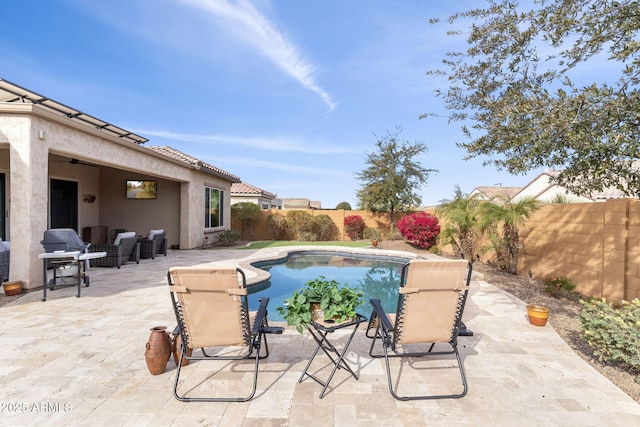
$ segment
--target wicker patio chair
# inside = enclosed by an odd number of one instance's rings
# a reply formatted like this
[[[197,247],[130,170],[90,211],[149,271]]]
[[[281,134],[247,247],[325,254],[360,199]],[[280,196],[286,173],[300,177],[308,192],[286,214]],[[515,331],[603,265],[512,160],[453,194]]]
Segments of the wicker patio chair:
[[[167,255],[167,239],[165,238],[165,234],[163,230],[151,230],[147,238],[140,239],[141,247],[140,251],[141,253],[141,258],[146,259],[150,258],[154,259],[156,255],[160,254]]]
[[[102,243],[94,244],[89,247],[89,252],[107,252],[106,257],[91,260],[91,266],[98,267],[115,267],[120,268],[125,262],[132,261],[139,263],[140,259],[140,244],[134,232],[129,232],[129,234],[121,233],[116,237],[113,244],[109,243]],[[128,235],[133,233],[133,237]]]
[[[413,400],[463,397],[467,392],[467,384],[464,369],[457,345],[458,334],[470,283],[472,264],[462,260],[435,261],[431,260],[413,260],[404,266],[401,276],[401,285],[396,315],[387,314],[382,307],[379,299],[371,299],[373,310],[366,336],[373,339],[369,353],[373,357],[385,357],[389,391],[398,400]],[[462,392],[454,394],[399,396],[394,388],[393,384],[399,385],[399,379],[392,378],[389,358],[396,357],[410,359],[409,365],[415,367],[415,363],[425,357],[455,354],[462,382]],[[452,350],[440,351],[433,351],[436,343],[448,344]],[[375,353],[374,346],[379,339],[382,344],[383,354]]]
[[[203,267],[172,267],[168,273],[169,289],[182,342],[173,391],[174,397],[180,401],[233,402],[243,402],[252,399],[256,391],[259,361],[269,355],[269,351],[265,333],[282,333],[284,328],[268,326],[267,313],[268,298],[260,298],[260,307],[254,317],[248,311],[247,289],[244,273],[239,269]],[[178,392],[183,359],[205,361],[254,359],[252,391],[245,397],[188,397]],[[234,347],[235,352],[230,352],[228,347]],[[193,391],[195,387],[189,385],[189,390]],[[213,375],[207,378],[214,382]],[[264,354],[260,354],[264,346]],[[191,368],[191,363],[186,368]]]

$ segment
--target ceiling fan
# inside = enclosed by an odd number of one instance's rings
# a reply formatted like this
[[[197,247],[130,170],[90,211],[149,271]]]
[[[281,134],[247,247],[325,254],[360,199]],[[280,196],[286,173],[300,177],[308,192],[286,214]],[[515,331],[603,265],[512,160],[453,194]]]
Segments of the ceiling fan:
[[[72,158],[69,162],[69,163],[74,164],[84,165],[94,167],[98,167],[98,165],[97,165],[79,160],[79,159]]]

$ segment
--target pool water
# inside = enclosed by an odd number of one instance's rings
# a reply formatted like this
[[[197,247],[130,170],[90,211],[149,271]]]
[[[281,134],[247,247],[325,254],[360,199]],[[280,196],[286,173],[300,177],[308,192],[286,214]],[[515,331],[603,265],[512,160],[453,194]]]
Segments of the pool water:
[[[364,294],[363,303],[357,310],[362,315],[369,316],[371,309],[369,298],[379,298],[384,308],[389,312],[395,312],[396,308],[402,267],[409,260],[404,258],[380,256],[376,257],[346,253],[329,253],[305,252],[290,254],[287,258],[276,261],[253,263],[254,266],[267,271],[271,274],[270,280],[260,284],[254,285],[249,288],[249,304],[251,310],[256,310],[258,306],[258,297],[270,297],[268,316],[270,321],[284,321],[275,308],[284,305],[285,300],[296,290],[303,287],[306,282],[321,276],[362,290]]]

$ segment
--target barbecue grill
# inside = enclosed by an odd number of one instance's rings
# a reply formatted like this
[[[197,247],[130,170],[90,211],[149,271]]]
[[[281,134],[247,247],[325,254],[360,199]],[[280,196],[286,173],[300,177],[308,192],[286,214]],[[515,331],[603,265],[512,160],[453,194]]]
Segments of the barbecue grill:
[[[44,231],[44,239],[40,242],[46,251],[38,256],[43,260],[43,297],[42,301],[46,301],[46,293],[47,289],[53,290],[58,286],[66,286],[77,285],[77,291],[76,297],[80,297],[81,285],[84,281],[85,287],[88,287],[90,281],[86,273],[87,264],[89,259],[97,258],[106,256],[106,252],[98,252],[88,253],[87,251],[90,244],[83,242],[75,230],[71,229],[52,229]],[[47,270],[53,268],[53,278],[47,282]]]

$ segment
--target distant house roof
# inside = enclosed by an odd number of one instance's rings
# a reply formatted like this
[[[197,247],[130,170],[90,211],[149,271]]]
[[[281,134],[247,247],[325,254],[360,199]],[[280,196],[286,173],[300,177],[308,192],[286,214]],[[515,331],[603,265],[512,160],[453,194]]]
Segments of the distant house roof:
[[[249,184],[245,182],[236,182],[232,183],[231,190],[231,196],[255,196],[262,197],[268,199],[273,199],[277,196],[275,194],[259,188],[253,185]]]
[[[223,170],[177,150],[167,146],[148,146],[147,148],[155,152],[166,156],[190,165],[201,170],[202,171],[218,177],[223,178],[234,183],[240,182],[240,178],[237,176]]]
[[[479,186],[474,189],[468,196],[479,195],[481,198],[492,199],[497,197],[509,199],[522,190],[522,187],[512,187],[490,186]]]
[[[306,198],[281,198],[282,204],[283,209],[321,209],[321,203],[318,201],[311,201]]]

